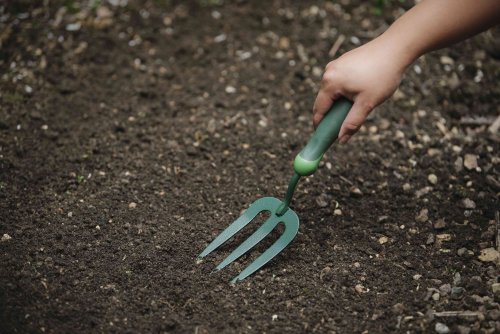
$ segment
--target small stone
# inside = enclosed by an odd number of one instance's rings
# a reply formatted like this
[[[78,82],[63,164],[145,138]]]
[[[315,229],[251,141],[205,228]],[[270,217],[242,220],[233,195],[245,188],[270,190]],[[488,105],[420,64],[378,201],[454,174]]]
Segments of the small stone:
[[[131,209],[133,209],[137,207],[137,203],[133,202],[129,203],[128,207]]]
[[[449,234],[439,234],[435,236],[438,241],[450,241],[451,239],[451,235]]]
[[[426,195],[427,194],[432,191],[433,188],[429,186],[428,186],[426,187],[425,187],[416,191],[415,194],[416,197],[419,198]]]
[[[452,65],[454,64],[454,60],[450,57],[446,56],[441,56],[440,58],[440,62],[444,65]]]
[[[500,259],[500,254],[496,249],[492,248],[487,248],[483,249],[478,257],[480,261],[485,262],[498,262]]]
[[[440,299],[440,294],[436,292],[437,293],[433,293],[432,295],[432,299],[435,301],[439,301]]]
[[[500,292],[500,283],[493,283],[491,286],[491,287],[493,294],[495,294],[499,292]]]
[[[327,195],[323,193],[324,194],[319,195],[316,199],[316,203],[319,207],[323,208],[328,206],[328,201]]]
[[[456,286],[460,286],[462,284],[462,280],[461,275],[459,272],[456,272],[453,279],[453,285]]]
[[[434,229],[439,230],[446,228],[447,225],[444,219],[440,218],[442,219],[438,219],[434,224]]]
[[[355,291],[360,294],[365,293],[367,292],[366,288],[362,285],[361,284],[357,284],[355,287]]]
[[[433,244],[435,242],[435,238],[434,234],[429,234],[429,235],[426,241],[426,244],[429,245]]]
[[[413,277],[414,280],[418,280],[423,276],[420,274],[415,274]]]
[[[388,237],[384,236],[380,237],[378,240],[379,244],[384,244],[388,242],[389,241]]]
[[[401,314],[403,313],[405,308],[403,304],[402,303],[398,303],[394,305],[393,304],[392,311],[395,314]]]
[[[476,205],[474,201],[468,198],[467,198],[462,201],[462,203],[464,208],[469,209],[475,209],[476,207]]]
[[[279,48],[282,49],[288,49],[290,46],[290,42],[289,38],[285,37],[281,37],[279,40]]]
[[[440,294],[444,296],[448,295],[451,291],[451,285],[447,283],[442,285],[439,288]]]
[[[278,315],[274,314],[273,316],[272,314],[272,321],[276,321],[278,319]]]
[[[219,43],[223,42],[227,39],[227,35],[223,33],[224,34],[220,34],[215,37],[214,36],[214,41],[215,43]]]
[[[95,226],[96,230],[101,230],[100,226],[98,225]]]
[[[470,334],[471,329],[468,327],[462,325],[458,325],[457,328],[457,332],[460,334]]]
[[[342,211],[339,209],[335,209],[334,211],[334,215],[341,216],[342,215]]]
[[[472,154],[466,154],[464,158],[464,166],[469,170],[475,170],[478,166],[477,160],[477,156]]]
[[[465,289],[461,287],[454,287],[451,289],[451,293],[450,295],[451,299],[455,300],[459,300],[462,299],[463,295],[465,291]]]
[[[72,212],[68,212],[67,216],[70,218],[73,217],[73,213]]]
[[[230,94],[234,94],[236,92],[236,88],[232,86],[226,86],[225,91],[226,93]]]
[[[449,328],[446,324],[439,322],[438,321],[435,325],[435,331],[440,334],[445,334],[450,333],[450,329]]]
[[[406,192],[410,190],[411,190],[411,185],[409,183],[405,183],[402,188],[404,188],[402,189]]]
[[[467,248],[461,248],[457,250],[457,255],[460,256],[464,256],[467,252]]]
[[[436,175],[434,174],[429,174],[428,176],[428,180],[431,184],[436,185],[438,181],[438,179]]]
[[[350,38],[350,42],[354,45],[360,45],[361,43],[361,42],[359,38],[355,36],[351,36]]]
[[[12,238],[9,234],[3,234],[2,239],[1,237],[0,241],[3,242],[13,239]]]
[[[422,209],[416,217],[415,219],[417,222],[424,223],[429,220],[428,215],[428,209],[424,209],[426,208]]]
[[[457,173],[462,171],[463,169],[463,161],[462,157],[457,157],[457,158],[454,163],[454,168]]]
[[[350,192],[351,195],[355,197],[361,197],[363,194],[359,188],[355,187],[351,187]]]
[[[77,23],[71,23],[66,25],[66,30],[71,32],[80,30],[81,26],[81,23],[79,22],[75,22]]]

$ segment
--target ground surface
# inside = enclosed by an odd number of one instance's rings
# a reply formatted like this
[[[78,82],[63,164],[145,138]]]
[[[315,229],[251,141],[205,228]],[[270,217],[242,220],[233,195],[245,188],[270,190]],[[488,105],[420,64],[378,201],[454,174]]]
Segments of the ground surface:
[[[350,144],[332,147],[317,174],[300,183],[292,206],[301,218],[300,232],[289,248],[254,276],[233,287],[227,282],[266,246],[217,274],[208,274],[243,237],[197,264],[196,255],[254,199],[266,195],[281,197],[292,173],[292,160],[311,133],[310,109],[331,47],[340,42],[336,57],[380,33],[409,6],[396,1],[376,15],[372,3],[359,1],[325,2],[321,1],[199,2],[167,1],[129,2],[117,0],[97,2],[47,1],[45,8],[21,1],[1,6],[0,222],[0,333],[44,332],[133,332],[201,333],[268,332],[368,333],[454,331],[491,333],[500,330],[499,270],[495,263],[498,226],[494,216],[499,207],[499,135],[492,125],[500,110],[500,64],[485,35],[420,59],[410,68],[396,96],[377,110]]]

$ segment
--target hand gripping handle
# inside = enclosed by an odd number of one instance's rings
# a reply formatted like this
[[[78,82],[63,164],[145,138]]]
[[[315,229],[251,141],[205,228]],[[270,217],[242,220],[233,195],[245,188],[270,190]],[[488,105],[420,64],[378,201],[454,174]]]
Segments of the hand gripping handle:
[[[344,98],[337,99],[323,118],[313,135],[309,140],[307,144],[295,158],[294,165],[295,172],[301,176],[307,176],[313,174],[316,170],[325,152],[338,137],[341,126],[352,106],[352,102]]]

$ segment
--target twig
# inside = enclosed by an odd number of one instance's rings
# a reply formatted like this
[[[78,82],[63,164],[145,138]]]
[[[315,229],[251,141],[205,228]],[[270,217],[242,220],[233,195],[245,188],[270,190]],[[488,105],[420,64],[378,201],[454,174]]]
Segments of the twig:
[[[346,38],[346,36],[342,34],[340,34],[337,39],[328,53],[329,57],[333,58],[336,54],[345,40]]]
[[[495,120],[495,118],[489,117],[485,117],[481,116],[473,117],[468,116],[466,117],[462,117],[460,120],[460,124],[463,125],[474,125],[478,126],[483,125],[491,125]]]
[[[433,315],[439,317],[476,317],[480,315],[481,313],[482,312],[472,311],[443,311],[441,312],[434,312]]]
[[[346,178],[341,175],[339,175],[339,178],[347,183],[352,186],[354,185],[353,182],[352,182]]]
[[[500,212],[498,211],[497,210],[495,214],[496,228],[497,232],[496,239],[496,247],[498,252],[500,252]]]

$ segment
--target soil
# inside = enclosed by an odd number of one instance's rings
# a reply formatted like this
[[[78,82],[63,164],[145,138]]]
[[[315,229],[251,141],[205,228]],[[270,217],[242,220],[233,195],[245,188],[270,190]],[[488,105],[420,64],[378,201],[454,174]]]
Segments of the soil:
[[[453,331],[491,333],[500,330],[499,266],[480,254],[498,249],[499,169],[499,137],[492,124],[500,112],[500,64],[485,34],[421,58],[409,69],[396,96],[378,108],[351,142],[331,148],[316,174],[300,182],[292,206],[301,219],[300,231],[290,246],[260,271],[237,285],[228,282],[270,244],[269,240],[219,273],[211,274],[212,269],[259,224],[255,222],[233,241],[198,263],[197,254],[254,200],[263,196],[283,197],[292,171],[293,158],[311,135],[311,108],[330,49],[341,34],[346,36],[335,57],[378,35],[412,4],[393,1],[381,8],[370,2],[344,0],[339,3],[323,1],[114,1],[50,1],[42,2],[20,1],[1,5],[0,226],[0,333],[88,333],[92,332],[163,333],[368,333]],[[443,311],[459,311],[452,317]]]

